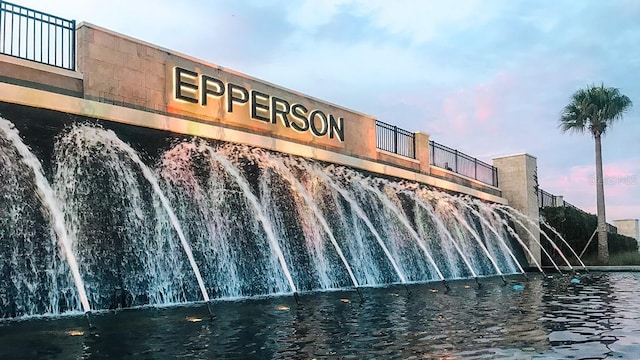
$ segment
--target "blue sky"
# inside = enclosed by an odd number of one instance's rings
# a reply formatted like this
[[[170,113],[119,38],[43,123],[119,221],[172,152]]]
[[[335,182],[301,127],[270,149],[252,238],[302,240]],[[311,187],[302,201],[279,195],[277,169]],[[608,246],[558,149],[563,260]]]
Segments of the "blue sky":
[[[19,4],[78,21],[86,21],[154,44],[181,52],[367,114],[409,130],[430,133],[433,140],[490,163],[492,157],[525,152],[537,156],[540,187],[588,211],[595,212],[595,189],[594,144],[591,136],[562,134],[557,125],[560,112],[575,90],[594,83],[617,87],[636,104],[606,135],[603,142],[607,219],[640,218],[640,0],[533,1],[517,0],[438,1],[322,0],[175,1],[155,0],[122,1],[16,0]]]

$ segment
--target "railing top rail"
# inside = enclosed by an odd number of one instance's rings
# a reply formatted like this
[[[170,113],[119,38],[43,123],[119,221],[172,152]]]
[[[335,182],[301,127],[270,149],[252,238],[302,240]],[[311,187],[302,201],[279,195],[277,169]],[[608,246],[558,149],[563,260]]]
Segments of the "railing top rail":
[[[414,159],[416,155],[415,146],[415,133],[399,128],[395,126],[376,119],[376,148],[392,152],[396,154]]]
[[[70,24],[75,24],[75,20],[71,20],[54,15],[44,12],[25,7],[20,5],[5,1],[0,0],[0,8],[4,11],[18,15],[35,18],[35,19],[61,26],[65,26],[64,23],[69,23],[68,28],[73,29]],[[39,15],[50,19],[36,18],[28,14],[31,13]],[[50,18],[51,19],[56,20],[62,22],[62,24],[51,22]]]
[[[391,124],[381,121],[376,119],[376,125],[382,127],[386,129],[390,129],[397,130],[397,131],[410,136],[414,136],[415,135],[413,132],[403,129]]]
[[[494,166],[469,155],[461,152],[456,149],[447,146],[436,142],[432,140],[429,140],[430,144],[435,147],[444,150],[446,150],[452,153],[456,153],[460,157],[475,161],[479,165],[485,166],[485,167],[493,169],[495,168]]]
[[[76,67],[76,34],[75,21],[32,9],[6,1],[0,0],[0,53],[22,59],[74,71]]]
[[[545,195],[554,196],[554,195],[540,188],[539,189],[539,193],[543,195]]]

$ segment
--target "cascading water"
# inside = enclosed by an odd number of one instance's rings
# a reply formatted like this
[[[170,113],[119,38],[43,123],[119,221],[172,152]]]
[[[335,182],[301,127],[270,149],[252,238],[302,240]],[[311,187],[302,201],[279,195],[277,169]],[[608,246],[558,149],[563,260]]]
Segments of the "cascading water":
[[[298,194],[302,201],[295,201],[298,217],[303,223],[304,233],[308,250],[312,256],[313,263],[318,264],[318,276],[322,279],[321,283],[323,288],[338,287],[340,286],[330,280],[330,267],[334,263],[330,258],[323,241],[322,231],[325,233],[348,274],[354,287],[358,288],[359,284],[351,268],[326,219],[314,201],[309,191],[292,172],[292,168],[287,168],[282,160],[272,156],[266,152],[259,149],[255,149],[251,152],[256,156],[259,163],[273,169],[281,176],[288,181],[295,194]],[[322,229],[319,229],[314,218],[319,222]]]
[[[183,251],[178,250],[167,223],[176,232],[206,302],[208,297],[197,268],[178,222],[167,200],[161,192],[152,173],[129,146],[124,143],[111,131],[89,126],[75,126],[57,141],[55,182],[58,195],[65,205],[63,210],[76,240],[74,249],[87,279],[87,286],[91,301],[101,308],[117,305],[144,304],[173,304],[195,299],[189,293],[193,276],[185,269],[180,258]]]
[[[431,237],[435,228],[437,238],[444,240],[435,244],[439,249],[440,257],[447,260],[440,263],[445,265],[451,278],[458,278],[467,277],[457,266],[457,254],[461,258],[464,264],[469,271],[469,275],[477,279],[478,275],[467,257],[440,218],[435,215],[432,208],[424,202],[412,191],[397,186],[393,186],[393,190],[398,194],[403,194],[410,197],[413,201],[415,205],[412,210],[415,215],[416,220],[416,224],[419,224],[418,229],[423,236],[427,238]],[[432,227],[426,225],[432,224]]]
[[[244,146],[209,142],[199,139],[177,139],[159,156],[141,155],[109,129],[76,124],[63,130],[52,145],[49,171],[68,238],[68,250],[78,262],[78,273],[84,281],[87,303],[96,309],[147,304],[162,305],[216,299],[389,284],[417,282],[519,273],[511,242],[514,232],[504,226],[502,211],[415,184],[374,177],[354,170]],[[4,205],[0,214],[0,246],[9,250],[0,257],[5,288],[0,289],[2,317],[80,310],[82,304],[71,267],[57,251],[55,240],[44,243],[41,238],[56,238],[57,227],[48,221],[51,210],[38,201],[37,180],[27,174],[28,166],[18,160],[21,156],[5,135],[0,137],[0,158],[3,164],[0,205]]]
[[[178,215],[186,226],[192,239],[196,240],[194,246],[197,260],[207,275],[207,287],[213,289],[214,298],[225,298],[265,294],[284,293],[292,290],[283,269],[270,243],[265,239],[274,237],[269,221],[261,212],[260,205],[238,169],[233,166],[223,155],[215,153],[215,159],[209,145],[200,141],[196,143],[181,143],[176,145],[164,155],[161,165],[161,175],[175,196]]]
[[[520,220],[519,220],[518,216],[512,213],[510,208],[502,206],[493,206],[497,209],[502,213],[507,216],[513,221],[524,229],[527,234],[528,234],[530,239],[536,243],[540,248],[540,249],[546,256],[558,272],[562,273],[560,269],[546,249],[542,245],[540,241],[526,225]],[[539,227],[536,226],[538,231],[539,231]]]
[[[3,274],[12,274],[4,278],[10,279],[12,284],[7,284],[2,288],[15,291],[15,295],[20,301],[11,301],[7,296],[3,296],[2,309],[3,313],[31,315],[36,308],[43,306],[46,312],[57,313],[61,306],[65,309],[75,309],[73,295],[66,291],[56,291],[57,276],[61,274],[55,270],[60,267],[50,247],[45,245],[43,250],[37,245],[32,233],[28,233],[18,230],[16,234],[18,238],[3,240],[13,250],[4,254],[10,254],[11,261]],[[17,166],[13,164],[16,159],[7,158],[4,151],[2,155],[3,173],[7,173],[9,177],[8,185],[12,185],[19,189],[21,186],[14,176],[23,176],[25,171],[33,173],[33,190],[42,205],[43,210],[48,213],[50,223],[59,247],[69,266],[77,292],[77,298],[86,313],[91,310],[76,260],[71,248],[71,243],[64,222],[64,218],[50,185],[43,173],[40,162],[23,142],[13,124],[7,120],[0,118],[0,132],[5,140],[4,148],[11,144],[24,167]],[[22,200],[14,197],[16,190],[10,188],[7,193],[10,207],[9,215],[15,221],[8,221],[7,227],[3,226],[3,233],[6,228],[10,229],[22,219],[16,218],[24,212],[24,207],[16,203]],[[55,303],[62,293],[70,297],[65,299],[66,304]],[[42,292],[49,293],[44,296],[49,298],[48,304],[42,302]],[[38,251],[44,251],[42,258],[38,257]],[[20,247],[24,247],[25,252],[15,251]],[[31,295],[38,300],[34,301],[30,299]],[[24,262],[17,258],[23,258]]]
[[[421,238],[409,223],[409,221],[405,215],[401,213],[397,206],[385,195],[380,192],[377,188],[370,186],[366,186],[365,188],[376,195],[380,200],[385,209],[391,212],[406,229],[415,241],[419,248],[423,251],[425,256],[440,280],[446,280],[438,267],[426,246],[424,239]],[[359,184],[363,184],[363,182],[356,182]]]

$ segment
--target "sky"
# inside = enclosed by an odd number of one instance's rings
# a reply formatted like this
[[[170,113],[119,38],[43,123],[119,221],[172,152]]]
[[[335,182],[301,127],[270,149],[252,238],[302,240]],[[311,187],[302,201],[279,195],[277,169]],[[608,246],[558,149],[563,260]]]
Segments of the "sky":
[[[80,22],[85,21],[159,46],[177,51],[372,116],[410,131],[422,131],[431,135],[431,139],[489,163],[494,156],[527,153],[537,157],[539,187],[587,211],[595,213],[595,155],[593,138],[588,134],[565,134],[557,127],[561,111],[576,90],[595,84],[616,87],[635,104],[622,119],[610,128],[603,139],[604,180],[608,219],[640,219],[640,1],[636,0],[456,0],[452,1],[366,0],[186,0],[86,1],[66,0],[14,0],[18,4]]]

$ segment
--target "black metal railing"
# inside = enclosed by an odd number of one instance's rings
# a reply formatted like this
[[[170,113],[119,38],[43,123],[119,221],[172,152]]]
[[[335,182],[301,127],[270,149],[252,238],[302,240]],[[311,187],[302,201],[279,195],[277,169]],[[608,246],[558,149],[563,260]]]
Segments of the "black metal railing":
[[[561,206],[555,200],[556,196],[541,189],[538,189],[538,204],[539,208],[548,207],[560,207],[571,208],[579,212],[590,215],[595,216],[576,206],[568,202],[563,199]],[[617,227],[609,223],[606,223],[607,227],[607,231],[610,233],[617,233]]]
[[[498,186],[498,177],[497,168],[470,156],[436,142],[430,140],[429,144],[430,148],[430,164],[477,180],[493,186]]]
[[[416,158],[415,143],[415,134],[392,125],[376,120],[376,148],[414,159]]]
[[[17,5],[4,1],[0,1],[0,53],[36,62],[71,70],[75,70],[76,56],[76,44],[75,21],[66,19]]]
[[[554,198],[555,198],[555,196],[548,192],[544,191],[544,190],[539,188],[538,191],[538,206],[539,208],[556,206]],[[565,204],[569,204],[567,203],[565,202]]]

